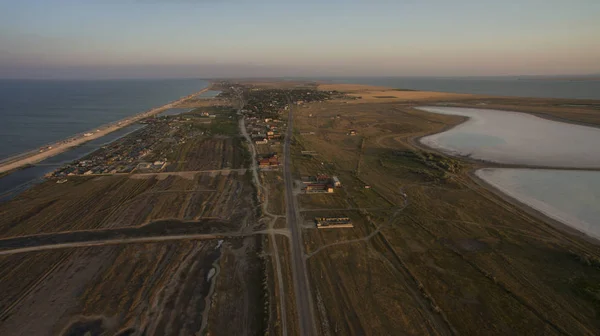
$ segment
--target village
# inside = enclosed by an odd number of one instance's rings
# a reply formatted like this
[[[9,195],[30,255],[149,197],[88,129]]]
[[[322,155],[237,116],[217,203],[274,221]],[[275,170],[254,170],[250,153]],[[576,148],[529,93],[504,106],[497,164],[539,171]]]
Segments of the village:
[[[261,170],[277,170],[281,164],[277,150],[281,151],[281,146],[287,124],[281,118],[284,112],[289,110],[291,104],[298,106],[311,102],[319,102],[331,99],[340,95],[338,91],[325,92],[316,90],[312,88],[296,88],[292,90],[268,89],[261,89],[222,82],[218,84],[225,90],[219,96],[225,98],[230,97],[232,92],[236,90],[243,90],[248,98],[247,102],[241,112],[248,132],[258,151],[258,165]]]
[[[215,120],[216,115],[208,112],[199,112],[197,113],[185,113],[177,115],[150,117],[140,121],[145,126],[130,134],[102,147],[78,160],[72,162],[63,166],[49,175],[50,177],[61,178],[70,176],[85,175],[126,174],[133,173],[150,173],[163,171],[169,163],[169,159],[178,147],[193,139],[210,135],[210,131],[204,129]]]
[[[80,159],[70,163],[53,172],[50,176],[58,179],[57,183],[63,183],[67,177],[76,176],[145,173],[156,173],[170,170],[169,166],[176,163],[174,153],[188,142],[192,145],[200,138],[216,136],[226,123],[235,124],[230,111],[221,111],[217,108],[212,110],[198,109],[175,115],[166,115],[147,118],[139,122],[145,126],[131,134],[119,139]],[[340,94],[334,91],[330,92],[317,91],[311,88],[303,88],[290,90],[258,89],[232,85],[228,89],[224,83],[224,88],[218,96],[219,99],[232,99],[231,92],[237,90],[243,90],[248,99],[244,107],[239,112],[239,117],[243,118],[246,129],[257,151],[256,161],[259,170],[264,173],[273,172],[277,174],[281,169],[283,157],[283,143],[287,126],[285,116],[290,108],[299,108],[307,102],[319,102],[331,99]],[[335,190],[342,187],[340,178],[315,171],[315,175],[298,177],[301,188],[301,193],[309,195],[324,194],[334,194]],[[352,222],[344,217],[320,217],[314,219],[316,228],[341,228],[352,227]],[[303,151],[303,155],[316,155],[315,151]]]
[[[257,162],[259,170],[264,174],[268,172],[279,171],[282,164],[282,156],[284,138],[288,123],[283,118],[291,108],[300,108],[308,102],[319,102],[335,98],[340,98],[340,94],[334,91],[328,92],[320,91],[309,88],[297,88],[290,90],[270,90],[231,86],[232,91],[244,92],[247,102],[241,112],[248,133],[257,151]],[[298,182],[300,186],[300,192],[307,195],[332,194],[343,185],[337,176],[331,176],[321,173],[309,176],[301,176]],[[353,228],[353,223],[349,217],[314,217],[314,227],[321,229],[346,228]],[[303,155],[314,156],[318,153],[313,151],[302,151]],[[224,90],[223,96],[227,96],[229,90]],[[352,135],[356,134],[355,130]]]

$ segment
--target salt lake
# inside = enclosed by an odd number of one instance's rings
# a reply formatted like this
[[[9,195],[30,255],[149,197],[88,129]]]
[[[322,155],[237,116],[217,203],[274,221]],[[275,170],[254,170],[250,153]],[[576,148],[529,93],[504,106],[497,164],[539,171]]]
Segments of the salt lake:
[[[451,154],[460,155],[493,162],[538,166],[559,167],[600,168],[600,129],[596,128],[548,120],[525,113],[479,109],[451,107],[419,107],[424,111],[441,114],[447,114],[468,117],[467,121],[447,131],[422,138],[421,142],[426,145]]]
[[[467,121],[447,131],[422,138],[421,143],[453,155],[470,156],[477,159],[504,163],[553,167],[592,168],[600,168],[600,129],[548,120],[524,113],[451,107],[422,107],[421,110],[433,113],[446,114],[468,117]],[[594,171],[506,168],[486,168],[476,171],[477,176],[502,192],[531,207],[592,237],[600,239],[600,172]]]
[[[505,169],[486,168],[476,171],[477,176],[504,193],[537,210],[554,219],[569,225],[577,230],[600,240],[600,173],[593,171],[576,171],[529,169]]]

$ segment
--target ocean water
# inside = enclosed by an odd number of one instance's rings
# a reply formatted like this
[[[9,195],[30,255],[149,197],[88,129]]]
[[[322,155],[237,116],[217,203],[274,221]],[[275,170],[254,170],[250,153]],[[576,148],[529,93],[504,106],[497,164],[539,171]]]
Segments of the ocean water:
[[[171,101],[201,90],[209,85],[206,80],[131,80],[109,81],[24,81],[0,80],[0,160],[9,156],[38,148],[42,146],[120,119],[161,106]],[[43,161],[34,166],[19,170],[0,178],[0,201],[8,200],[36,183],[43,181],[44,176],[63,165],[92,152],[102,146],[143,127],[141,124],[133,124],[100,138],[93,140]],[[190,109],[169,109],[162,115],[172,115],[187,111]]]
[[[115,140],[144,127],[142,124],[132,124],[99,138],[95,139],[57,155],[44,160],[33,166],[18,170],[10,174],[0,178],[0,202],[9,200],[28,188],[37,183],[43,182],[45,175],[55,170],[68,163],[78,159]]]
[[[506,194],[557,220],[567,224],[577,230],[600,240],[600,173],[593,171],[574,171],[530,169],[497,169],[487,168],[476,171],[476,175]]]
[[[551,78],[541,78],[529,77],[525,78],[513,77],[444,77],[440,78],[428,77],[328,77],[321,80],[342,83],[374,85],[416,90],[474,94],[501,96],[550,98],[581,99],[595,99],[600,100],[600,80],[591,80],[591,77],[586,80],[571,80],[559,77]]]
[[[553,121],[523,113],[482,109],[451,107],[418,107],[421,110],[433,113],[456,115],[470,117],[467,121],[447,131],[421,138],[421,142],[426,145],[453,154],[462,155],[484,160],[502,163],[555,167],[600,168],[600,128],[590,127]]]
[[[41,81],[19,80],[0,80],[0,160],[13,155],[35,149],[45,145],[94,128],[162,105],[205,88],[210,83],[199,79],[170,79],[168,80],[112,80],[90,81]]]

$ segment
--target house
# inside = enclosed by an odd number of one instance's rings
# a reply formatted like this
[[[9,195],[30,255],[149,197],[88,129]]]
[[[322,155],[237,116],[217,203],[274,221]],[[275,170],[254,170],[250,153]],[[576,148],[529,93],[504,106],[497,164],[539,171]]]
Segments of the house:
[[[269,159],[266,158],[264,159],[259,160],[259,168],[268,168],[270,165]]]
[[[323,183],[314,183],[310,184],[307,184],[305,188],[305,192],[308,193],[333,193],[334,191],[333,186],[329,184]]]
[[[315,221],[317,228],[352,228],[353,226],[351,219],[347,217],[315,217]]]
[[[337,176],[333,176],[332,179],[332,180],[334,187],[338,188],[341,187],[341,183]]]

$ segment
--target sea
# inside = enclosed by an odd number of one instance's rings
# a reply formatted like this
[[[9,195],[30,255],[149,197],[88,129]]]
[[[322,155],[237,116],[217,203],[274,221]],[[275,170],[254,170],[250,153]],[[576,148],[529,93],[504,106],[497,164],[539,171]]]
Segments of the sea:
[[[13,155],[33,150],[48,144],[162,105],[207,87],[210,82],[200,79],[110,80],[0,80],[0,161]],[[401,77],[331,77],[317,79],[331,82],[375,85],[406,89],[521,97],[584,99],[600,99],[600,80],[575,80],[564,78],[470,77],[465,78]],[[141,125],[133,125],[126,128],[44,161],[33,167],[21,170],[0,179],[0,201],[13,197],[33,184],[41,181],[44,175],[65,163],[76,159],[124,135],[136,130]],[[203,97],[214,96],[216,92],[206,92]],[[174,110],[165,113],[170,114],[182,112]]]
[[[104,80],[96,81],[90,80],[68,81],[34,80],[0,80],[0,160],[24,152],[36,149],[45,145],[94,128],[165,104],[169,102],[198,91],[208,86],[209,82],[199,79],[162,79],[158,80]]]
[[[206,88],[210,82],[200,79],[160,79],[158,80],[96,80],[61,81],[39,80],[0,80],[0,160],[16,154],[23,153],[66,138],[165,104]],[[43,180],[44,175],[103,146],[142,127],[140,124],[134,124],[43,161],[32,167],[19,170],[0,178],[0,201],[5,201],[17,195],[34,184]],[[175,114],[185,111],[172,109],[164,114]]]

